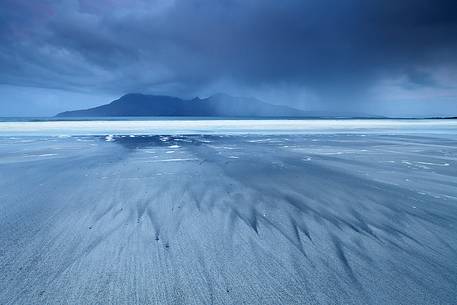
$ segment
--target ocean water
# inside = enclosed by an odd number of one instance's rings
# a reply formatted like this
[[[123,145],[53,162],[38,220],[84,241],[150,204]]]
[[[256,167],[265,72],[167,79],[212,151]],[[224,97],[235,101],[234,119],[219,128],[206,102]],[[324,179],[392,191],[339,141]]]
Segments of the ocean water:
[[[0,121],[0,304],[455,304],[457,296],[457,122],[453,120],[190,120],[21,121]]]

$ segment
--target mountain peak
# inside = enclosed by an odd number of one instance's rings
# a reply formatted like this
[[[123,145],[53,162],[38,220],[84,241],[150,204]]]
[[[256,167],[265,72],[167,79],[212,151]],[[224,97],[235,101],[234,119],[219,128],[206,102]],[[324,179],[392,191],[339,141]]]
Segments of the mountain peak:
[[[124,95],[120,98],[108,104],[84,110],[69,111],[60,113],[56,116],[63,117],[129,116],[209,116],[232,117],[284,117],[305,116],[304,112],[300,110],[288,107],[269,104],[252,98],[234,97],[223,93],[219,93],[203,99],[197,97],[190,100],[186,100],[171,96],[155,95],[149,95],[138,93],[130,93]]]

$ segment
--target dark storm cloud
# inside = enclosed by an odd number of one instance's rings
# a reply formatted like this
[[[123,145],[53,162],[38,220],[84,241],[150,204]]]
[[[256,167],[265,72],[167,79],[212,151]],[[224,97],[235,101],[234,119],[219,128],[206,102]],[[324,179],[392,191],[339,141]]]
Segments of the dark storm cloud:
[[[381,80],[400,78],[406,79],[406,88],[421,87],[440,87],[435,74],[442,69],[455,71],[457,48],[457,14],[455,1],[407,0],[403,1],[323,0],[297,1],[243,0],[204,1],[200,0],[152,1],[90,0],[54,1],[3,0],[0,6],[0,82],[4,84],[41,87],[92,92],[109,92],[119,94],[130,91],[159,92],[182,95],[196,95],[210,88],[220,88],[234,91],[238,88],[254,91],[258,88],[278,88],[285,85],[309,91],[322,103],[356,103],[366,98],[367,92]]]

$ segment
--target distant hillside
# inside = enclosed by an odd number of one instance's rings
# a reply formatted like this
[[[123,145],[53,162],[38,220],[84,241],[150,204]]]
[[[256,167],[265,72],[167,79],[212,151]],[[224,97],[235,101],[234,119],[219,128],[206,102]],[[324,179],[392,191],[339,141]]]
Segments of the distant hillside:
[[[108,104],[88,109],[62,112],[57,115],[59,117],[92,117],[115,116],[209,116],[232,117],[300,117],[307,116],[306,112],[286,106],[272,105],[253,98],[232,97],[228,95],[220,94],[203,99],[197,98],[190,100],[186,100],[175,97],[167,96],[136,94],[128,94]]]

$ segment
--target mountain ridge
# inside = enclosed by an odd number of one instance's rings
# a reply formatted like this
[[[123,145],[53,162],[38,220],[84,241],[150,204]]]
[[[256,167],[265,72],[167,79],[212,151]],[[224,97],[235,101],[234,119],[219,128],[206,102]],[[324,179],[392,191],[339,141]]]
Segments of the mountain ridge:
[[[56,117],[80,117],[103,116],[211,116],[258,117],[277,116],[281,117],[290,116],[304,116],[306,112],[288,106],[284,106],[269,104],[254,98],[234,97],[223,94],[214,95],[207,98],[196,98],[187,100],[176,97],[164,95],[149,95],[138,93],[129,93],[107,104],[87,109],[68,111],[58,113]]]
[[[376,116],[356,114],[337,115],[323,112],[313,111],[306,111],[283,105],[276,105],[267,103],[255,98],[243,97],[235,97],[221,93],[205,98],[196,97],[192,99],[183,99],[176,97],[164,95],[150,95],[139,93],[128,93],[113,101],[107,104],[86,109],[61,112],[56,115],[56,117],[110,117],[122,116],[128,117],[165,116],[188,117],[280,117],[321,118],[334,118],[336,117],[347,118],[355,117],[360,118],[380,118],[380,116]]]

